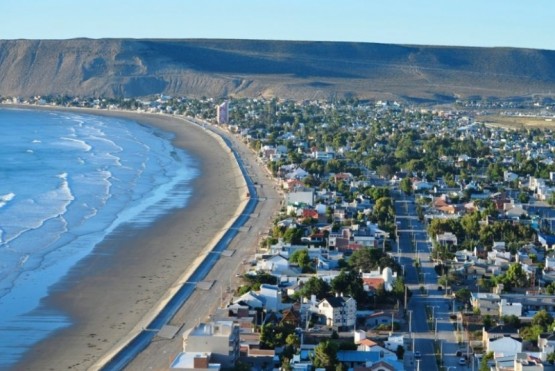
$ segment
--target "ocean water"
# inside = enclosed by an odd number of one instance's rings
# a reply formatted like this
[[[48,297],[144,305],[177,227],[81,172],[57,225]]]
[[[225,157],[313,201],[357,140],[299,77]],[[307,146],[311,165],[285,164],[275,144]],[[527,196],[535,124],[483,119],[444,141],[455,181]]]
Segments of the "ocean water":
[[[194,159],[185,152],[172,146],[170,134],[128,120],[75,113],[10,109],[0,109],[0,264],[0,370],[13,365],[32,345],[71,323],[71,317],[39,307],[40,300],[48,295],[49,287],[57,283],[74,266],[117,228],[124,225],[143,227],[175,208],[184,207],[191,193],[190,183],[198,174]]]

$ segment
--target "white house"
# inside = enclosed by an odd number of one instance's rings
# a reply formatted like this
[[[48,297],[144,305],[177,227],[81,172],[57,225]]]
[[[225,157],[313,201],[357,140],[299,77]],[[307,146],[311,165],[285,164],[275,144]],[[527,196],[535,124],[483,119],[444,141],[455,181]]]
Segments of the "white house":
[[[303,191],[299,191],[291,192],[287,194],[287,204],[305,204],[311,206],[315,205],[314,204],[314,190],[307,190]]]
[[[257,270],[268,271],[278,275],[289,270],[289,263],[288,259],[280,255],[275,255],[269,258],[265,259],[258,260],[256,268]]]
[[[522,303],[514,302],[509,302],[508,303],[506,299],[501,299],[500,303],[499,304],[499,315],[502,316],[508,316],[513,315],[519,317],[523,316],[522,315]]]
[[[510,336],[504,336],[496,338],[486,341],[486,352],[492,352],[496,355],[501,356],[510,356],[522,352],[522,340],[519,338],[514,338]]]
[[[276,312],[282,309],[281,296],[281,292],[277,285],[273,285],[265,284],[261,284],[260,286],[259,297],[263,298],[264,305],[267,310],[271,310]]]
[[[337,330],[349,329],[353,329],[356,323],[356,312],[357,308],[356,301],[350,297],[337,296],[324,299],[317,305],[318,313],[326,318],[326,325]]]
[[[217,363],[221,363],[223,367],[233,367],[239,356],[239,325],[232,322],[234,321],[215,321],[207,323],[201,323],[193,328],[186,331],[183,335],[183,352],[190,352],[211,353],[211,361]]]

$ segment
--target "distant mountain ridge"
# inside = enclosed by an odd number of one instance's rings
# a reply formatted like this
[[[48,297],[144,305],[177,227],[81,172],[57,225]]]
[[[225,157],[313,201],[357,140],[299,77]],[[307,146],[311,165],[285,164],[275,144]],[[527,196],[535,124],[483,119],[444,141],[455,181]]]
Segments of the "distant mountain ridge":
[[[182,40],[160,39],[71,39],[67,40],[0,40],[0,96],[59,95],[83,96],[136,97],[160,93],[196,97],[205,96],[268,97],[272,96],[295,99],[325,99],[346,97],[427,100],[446,100],[467,96],[496,97],[541,95],[555,96],[555,51],[527,49],[418,46],[365,43],[186,39]]]

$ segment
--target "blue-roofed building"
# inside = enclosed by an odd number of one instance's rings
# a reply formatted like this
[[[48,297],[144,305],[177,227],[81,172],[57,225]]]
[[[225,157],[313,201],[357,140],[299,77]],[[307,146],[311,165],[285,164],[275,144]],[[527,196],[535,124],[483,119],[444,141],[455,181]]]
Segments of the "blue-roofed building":
[[[337,357],[338,361],[342,363],[349,368],[353,368],[357,366],[365,366],[369,363],[372,364],[380,361],[380,354],[377,352],[371,352],[348,350],[337,351]]]
[[[555,243],[555,235],[552,235],[538,231],[537,234],[538,241],[543,247],[547,248],[551,248]]]

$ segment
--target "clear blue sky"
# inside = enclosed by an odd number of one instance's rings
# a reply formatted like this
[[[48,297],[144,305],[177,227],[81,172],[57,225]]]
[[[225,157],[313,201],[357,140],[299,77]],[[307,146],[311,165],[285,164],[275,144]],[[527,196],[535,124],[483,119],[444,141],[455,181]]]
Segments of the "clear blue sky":
[[[409,44],[524,47],[555,50],[555,0],[296,0],[133,0],[0,0],[0,39],[65,39],[78,37],[101,38],[232,38],[288,40],[350,41]]]

